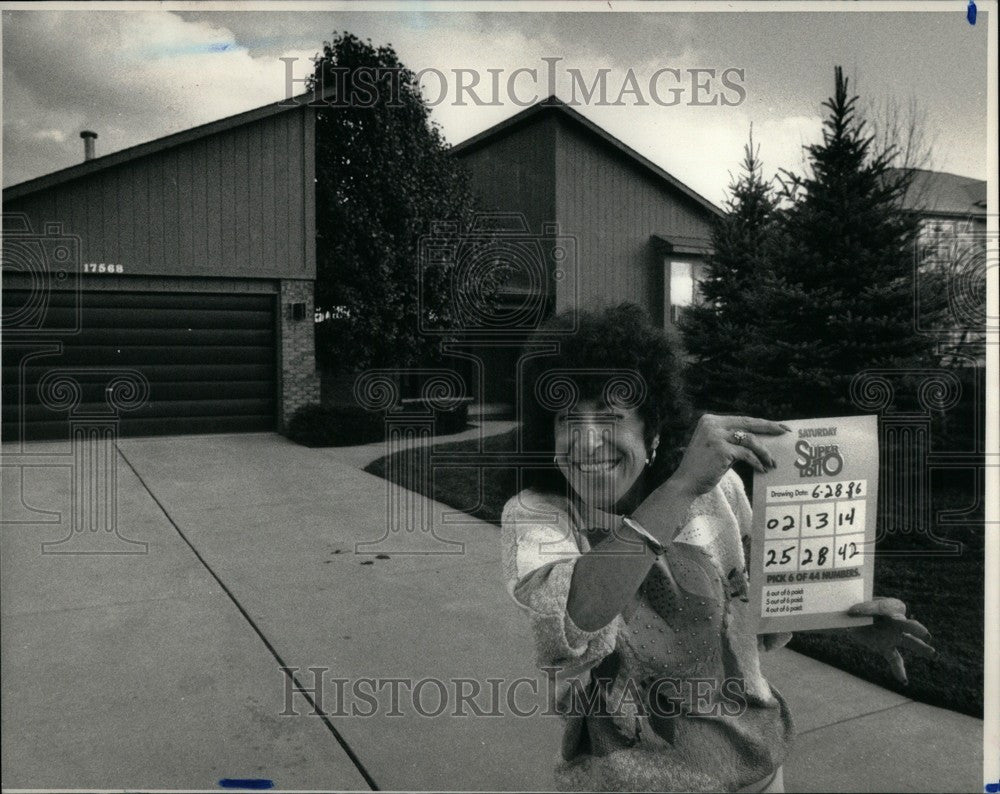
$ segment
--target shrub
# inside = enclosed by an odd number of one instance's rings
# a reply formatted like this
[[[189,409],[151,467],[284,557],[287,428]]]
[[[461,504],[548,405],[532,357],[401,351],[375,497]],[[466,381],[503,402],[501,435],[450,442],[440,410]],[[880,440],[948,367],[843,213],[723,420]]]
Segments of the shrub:
[[[314,403],[301,407],[295,411],[289,422],[286,433],[287,437],[300,444],[311,447],[334,446],[348,446],[375,442],[384,438],[384,421],[382,413],[367,411],[358,406],[347,405],[335,406],[323,406]]]
[[[357,405],[349,404],[326,406],[314,403],[298,408],[290,419],[286,433],[287,437],[302,445],[312,447],[361,445],[385,440],[385,412],[366,410]],[[461,431],[467,426],[468,400],[447,411],[434,410],[434,431],[436,435],[445,435]],[[428,410],[420,400],[408,400],[404,402],[404,409],[420,412]]]

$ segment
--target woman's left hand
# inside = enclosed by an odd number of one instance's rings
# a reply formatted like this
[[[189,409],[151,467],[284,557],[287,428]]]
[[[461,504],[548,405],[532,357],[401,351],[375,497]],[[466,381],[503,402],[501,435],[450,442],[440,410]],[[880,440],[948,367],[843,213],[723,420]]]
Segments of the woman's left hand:
[[[898,648],[904,648],[920,656],[934,659],[938,652],[925,641],[930,640],[930,632],[916,620],[906,618],[906,605],[898,599],[886,597],[877,597],[872,600],[856,604],[848,610],[848,614],[854,616],[871,616],[875,619],[872,625],[848,629],[852,637],[861,644],[876,652],[888,661],[894,677],[904,685],[908,683],[904,663]]]

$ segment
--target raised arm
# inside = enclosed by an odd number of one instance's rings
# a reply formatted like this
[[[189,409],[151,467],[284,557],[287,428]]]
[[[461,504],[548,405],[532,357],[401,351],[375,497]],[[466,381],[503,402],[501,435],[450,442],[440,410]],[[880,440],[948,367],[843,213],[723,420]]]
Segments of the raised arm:
[[[744,460],[761,473],[774,466],[774,461],[753,434],[777,435],[788,431],[778,423],[747,417],[706,415],[701,417],[679,467],[673,476],[652,492],[631,516],[664,547],[670,544],[681,530],[689,507],[696,497],[713,490],[736,460]],[[567,603],[569,616],[581,629],[594,630],[606,625],[627,606],[650,570],[656,556],[649,548],[637,554],[639,535],[624,525],[604,542],[582,556],[575,566]],[[742,432],[742,443],[736,443],[736,431]]]

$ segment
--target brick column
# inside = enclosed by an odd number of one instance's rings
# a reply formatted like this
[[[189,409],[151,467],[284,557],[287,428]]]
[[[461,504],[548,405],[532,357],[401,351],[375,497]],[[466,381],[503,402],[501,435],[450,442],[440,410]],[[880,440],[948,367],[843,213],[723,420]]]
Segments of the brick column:
[[[279,403],[279,431],[284,432],[291,417],[297,408],[320,400],[319,382],[315,361],[313,282],[306,280],[282,280],[280,284],[279,331],[279,358],[280,378],[278,399]],[[305,319],[293,320],[293,303],[305,303]]]

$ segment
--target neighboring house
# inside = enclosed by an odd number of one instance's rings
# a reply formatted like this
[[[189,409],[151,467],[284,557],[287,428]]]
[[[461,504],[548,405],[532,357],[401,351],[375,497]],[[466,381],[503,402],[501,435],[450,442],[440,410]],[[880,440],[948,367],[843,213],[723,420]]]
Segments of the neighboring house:
[[[38,437],[67,437],[69,418],[85,419],[108,412],[116,372],[130,371],[150,384],[147,404],[121,414],[120,432],[130,434],[281,429],[298,406],[318,399],[312,312],[315,274],[314,108],[277,103],[93,159],[93,133],[84,133],[87,159],[80,164],[4,189],[3,336],[3,439]],[[78,384],[79,394],[59,393],[56,378],[61,372]]]
[[[922,221],[922,236],[979,232],[984,232],[986,227],[987,183],[983,180],[942,172],[913,168],[912,180],[904,200],[904,207],[920,214]]]
[[[537,267],[527,266],[523,256],[514,263],[515,275],[505,297],[507,314],[528,327],[536,323],[538,313],[604,306],[632,300],[644,307],[655,321],[673,333],[678,314],[696,298],[696,287],[710,249],[711,226],[722,210],[558,99],[551,97],[459,144],[451,150],[471,172],[473,188],[484,211],[518,214],[521,227],[515,236],[537,239],[542,261]],[[479,335],[496,341],[487,355],[481,341],[479,351],[486,361],[484,398],[488,403],[512,401],[518,352],[516,322],[505,328],[483,326]],[[546,300],[531,302],[540,290]],[[563,250],[562,258],[548,255]]]
[[[987,185],[985,181],[943,172],[914,169],[910,186],[904,198],[904,207],[920,216],[920,229],[917,244],[919,274],[937,270],[947,274],[946,296],[934,296],[921,294],[922,280],[917,278],[918,328],[939,335],[946,362],[984,365],[985,361],[986,241]],[[947,299],[946,317],[929,323],[921,310],[929,299],[940,297]]]

